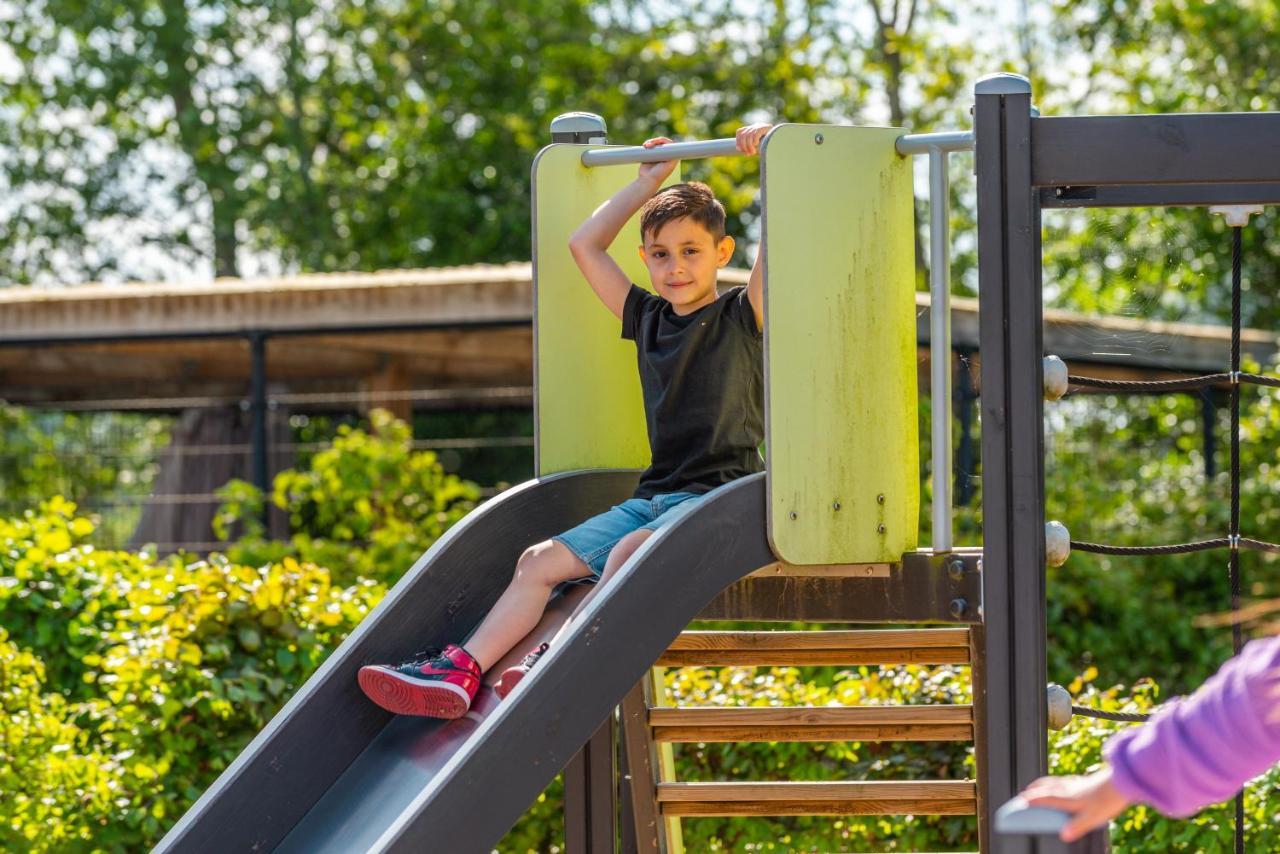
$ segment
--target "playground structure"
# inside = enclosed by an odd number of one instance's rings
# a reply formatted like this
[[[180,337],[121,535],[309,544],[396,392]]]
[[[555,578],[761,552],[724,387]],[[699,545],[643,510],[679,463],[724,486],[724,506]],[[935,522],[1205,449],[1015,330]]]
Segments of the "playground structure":
[[[627,163],[730,154],[732,141],[667,146],[661,151],[554,144],[534,163],[537,478],[494,499],[449,531],[408,573],[164,839],[158,850],[489,850],[562,767],[566,774],[566,840],[570,851],[612,851],[617,843],[615,708],[631,784],[621,837],[625,850],[679,850],[680,815],[976,814],[983,851],[1063,851],[1056,839],[992,834],[993,812],[1046,769],[1044,448],[1039,223],[1041,208],[1093,205],[1280,203],[1280,115],[1041,118],[1033,116],[1030,87],[1020,76],[994,75],[976,85],[973,133],[906,134],[894,129],[783,125],[763,145],[768,472],[722,487],[689,515],[650,538],[514,694],[500,704],[485,690],[469,716],[452,722],[391,717],[362,698],[354,680],[359,666],[467,634],[501,592],[522,549],[629,495],[646,451],[632,358],[607,311],[589,299],[564,245],[569,229],[633,174]],[[935,471],[949,472],[947,338],[946,157],[976,146],[978,178],[984,539],[982,550],[953,548],[947,477],[935,482],[932,547],[919,549],[910,154],[928,154],[931,176]],[[652,668],[693,663],[818,664],[968,663],[973,676],[973,706],[707,710],[662,707]],[[676,741],[887,740],[974,740],[977,772],[975,781],[804,783],[681,783],[672,779],[669,745]],[[815,632],[683,632],[693,619],[939,625],[943,628]],[[534,634],[552,634],[574,602],[565,595]],[[637,258],[623,238],[617,260],[640,282]],[[1098,850],[1106,842],[1097,834],[1076,850]]]

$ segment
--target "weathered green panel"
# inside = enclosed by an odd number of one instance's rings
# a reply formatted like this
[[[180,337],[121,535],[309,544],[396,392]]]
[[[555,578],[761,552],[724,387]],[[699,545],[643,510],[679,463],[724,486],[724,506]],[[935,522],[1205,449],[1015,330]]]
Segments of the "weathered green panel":
[[[766,390],[769,528],[770,543],[781,559],[797,564],[884,562],[896,560],[917,545],[919,493],[912,176],[910,159],[896,155],[894,144],[901,131],[893,129],[782,124],[768,135],[762,154],[766,277]]]
[[[586,145],[551,145],[540,153],[533,164],[533,238],[536,466],[538,475],[589,468],[645,468],[649,463],[649,450],[633,343],[620,338],[621,323],[598,299],[578,269],[568,249],[568,237],[592,211],[637,176],[637,165],[585,168],[579,160]],[[648,275],[636,249],[640,242],[638,216],[622,230],[611,250],[614,258],[633,281],[648,289]],[[669,181],[679,181],[679,168]]]

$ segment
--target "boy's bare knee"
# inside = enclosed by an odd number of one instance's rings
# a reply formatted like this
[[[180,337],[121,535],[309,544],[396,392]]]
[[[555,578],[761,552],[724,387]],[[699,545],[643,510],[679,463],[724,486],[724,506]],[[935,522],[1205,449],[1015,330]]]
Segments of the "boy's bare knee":
[[[549,589],[562,582],[581,577],[590,573],[583,562],[560,542],[548,540],[529,547],[518,560],[514,576],[514,583],[532,584],[545,587]]]
[[[602,581],[611,577],[654,532],[647,529],[639,529],[624,536],[614,547],[607,560],[605,569],[602,575]]]
[[[648,529],[639,529],[628,534],[620,540],[614,550],[622,550],[627,560],[654,532]]]

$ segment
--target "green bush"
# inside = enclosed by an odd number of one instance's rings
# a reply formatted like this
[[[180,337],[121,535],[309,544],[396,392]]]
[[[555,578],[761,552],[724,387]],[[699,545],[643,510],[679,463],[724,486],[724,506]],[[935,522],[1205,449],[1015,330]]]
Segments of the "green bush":
[[[288,542],[270,542],[257,522],[264,497],[244,484],[229,486],[218,524],[247,532],[225,555],[167,557],[93,549],[93,524],[59,499],[0,524],[0,684],[6,721],[1,749],[0,848],[133,850],[153,844],[415,559],[478,499],[475,487],[445,474],[431,454],[413,452],[405,426],[378,414],[371,431],[348,429],[302,468],[279,476],[270,500],[288,511],[297,533]],[[1192,616],[1219,610],[1224,586],[1216,557],[1125,562],[1078,555],[1050,577],[1051,671],[1060,681],[1086,671],[1073,690],[1086,704],[1144,710],[1157,695],[1153,683],[1100,692],[1089,684],[1098,677],[1153,672],[1171,676],[1179,691],[1203,678],[1224,655],[1224,632],[1197,629]],[[1086,451],[1108,425],[1087,412],[1073,423],[1073,439],[1055,445],[1054,498],[1063,519],[1085,531],[1096,513],[1144,539],[1174,537],[1190,523],[1166,508],[1176,500],[1197,526],[1217,526],[1223,509],[1217,496],[1186,496],[1198,461],[1173,439],[1139,474],[1155,485],[1147,496],[1123,481],[1137,454],[1099,464]],[[923,668],[688,668],[668,671],[668,690],[679,703],[705,705],[823,705],[833,703],[966,703],[968,673],[942,667]],[[906,743],[680,745],[675,752],[679,779],[918,779],[971,777],[972,757],[964,745]],[[976,846],[974,819],[960,817],[685,819],[687,850],[964,850]],[[1166,820],[1141,807],[1129,811],[1114,829],[1116,850],[1214,850],[1230,837],[1228,807],[1216,807],[1187,822]],[[562,849],[561,788],[557,780],[502,841],[501,851],[544,852]],[[1102,741],[1116,726],[1079,720],[1051,740],[1052,768],[1061,773],[1088,771],[1098,763]],[[1274,771],[1249,794],[1250,837],[1259,851],[1280,846],[1275,834],[1277,775]],[[1261,525],[1280,511],[1261,480],[1252,484],[1247,513]],[[1131,425],[1184,413],[1145,401],[1124,411]],[[971,511],[957,524],[962,537],[973,536],[979,521]],[[1263,405],[1256,413],[1260,421],[1274,420],[1278,410]]]
[[[125,773],[120,762],[97,749],[91,742],[91,734],[75,724],[75,711],[60,693],[45,693],[45,667],[38,657],[12,643],[6,630],[0,627],[0,793],[0,849],[7,851],[64,849],[98,840],[113,813],[115,800]]]
[[[384,587],[368,580],[345,588],[333,585],[328,570],[288,558],[255,569],[214,554],[204,561],[95,550],[80,541],[91,529],[66,502],[52,502],[36,513],[0,524],[7,550],[0,560],[0,619],[18,643],[4,649],[6,704],[14,702],[5,750],[10,753],[10,734],[25,730],[57,743],[31,753],[25,747],[7,764],[21,777],[43,782],[38,806],[15,798],[6,828],[18,838],[36,840],[34,847],[59,847],[43,827],[89,806],[95,808],[69,819],[64,833],[83,836],[90,822],[94,847],[132,849],[151,845],[212,781],[383,594]],[[31,701],[46,683],[46,661],[51,692]],[[103,784],[111,791],[108,802],[97,797]],[[45,660],[15,650],[30,646]]]
[[[331,447],[313,455],[304,469],[282,471],[274,481],[271,502],[289,514],[291,536],[287,542],[268,540],[261,521],[264,498],[259,490],[244,481],[233,481],[220,491],[223,502],[214,521],[215,534],[222,540],[238,525],[245,533],[226,553],[233,561],[253,565],[290,557],[328,567],[337,583],[349,584],[363,578],[393,584],[435,540],[473,508],[480,494],[476,485],[444,472],[433,452],[414,451],[409,427],[383,410],[374,410],[369,431],[341,425]]]

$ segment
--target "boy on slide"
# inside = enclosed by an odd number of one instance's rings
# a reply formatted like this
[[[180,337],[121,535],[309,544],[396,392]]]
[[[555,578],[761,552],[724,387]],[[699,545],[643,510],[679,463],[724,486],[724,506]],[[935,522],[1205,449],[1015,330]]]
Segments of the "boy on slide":
[[[457,719],[468,711],[485,673],[537,626],[557,585],[567,582],[597,583],[581,607],[658,527],[689,511],[702,495],[732,480],[764,470],[758,448],[763,440],[762,271],[758,254],[747,284],[716,294],[717,271],[730,261],[735,243],[725,232],[725,210],[706,185],[694,181],[659,189],[675,167],[675,160],[640,165],[637,178],[589,216],[570,238],[569,247],[593,292],[621,322],[621,337],[635,342],[652,459],[632,498],[547,541],[529,547],[518,560],[511,583],[465,645],[452,644],[425,659],[361,668],[358,684],[371,700],[393,713]],[[641,253],[656,295],[632,284],[607,251],[636,210],[641,211]],[[548,648],[544,643],[502,674],[494,689],[504,698]],[[754,155],[771,125],[751,125],[737,130],[737,148]],[[658,137],[643,143],[648,149],[671,141]]]

